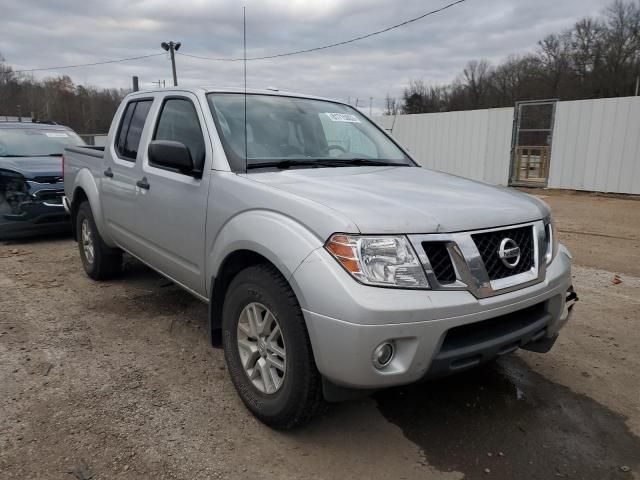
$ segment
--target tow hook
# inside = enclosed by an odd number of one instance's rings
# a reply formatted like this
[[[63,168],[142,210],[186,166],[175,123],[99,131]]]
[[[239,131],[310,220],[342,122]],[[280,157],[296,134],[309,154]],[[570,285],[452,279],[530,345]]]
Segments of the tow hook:
[[[575,291],[573,285],[568,288],[568,289],[566,293],[565,304],[566,308],[570,311],[578,300],[580,299]]]

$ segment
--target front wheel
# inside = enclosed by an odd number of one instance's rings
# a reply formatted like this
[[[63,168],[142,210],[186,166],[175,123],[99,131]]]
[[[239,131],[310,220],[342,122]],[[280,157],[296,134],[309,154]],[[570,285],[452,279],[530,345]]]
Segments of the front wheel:
[[[95,280],[104,280],[112,277],[121,271],[122,265],[122,252],[118,249],[112,248],[105,244],[96,227],[94,218],[89,203],[85,201],[79,206],[76,221],[76,228],[78,244],[81,259],[84,269],[88,276]]]
[[[320,375],[316,367],[302,312],[293,291],[277,269],[269,265],[257,265],[245,269],[234,278],[228,289],[223,308],[223,338],[226,363],[236,390],[247,407],[260,421],[276,429],[288,429],[304,424],[323,409],[324,403],[322,396]]]

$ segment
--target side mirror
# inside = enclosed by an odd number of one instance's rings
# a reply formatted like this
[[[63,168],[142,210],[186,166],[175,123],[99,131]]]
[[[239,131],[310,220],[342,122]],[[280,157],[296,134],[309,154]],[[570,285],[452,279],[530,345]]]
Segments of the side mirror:
[[[194,174],[194,163],[189,150],[183,143],[175,141],[163,140],[155,140],[149,143],[148,152],[149,161],[158,166],[171,168],[185,174]]]

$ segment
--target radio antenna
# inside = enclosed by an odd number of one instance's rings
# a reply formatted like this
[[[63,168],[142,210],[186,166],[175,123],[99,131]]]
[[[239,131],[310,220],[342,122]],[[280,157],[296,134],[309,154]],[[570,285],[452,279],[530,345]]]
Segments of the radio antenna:
[[[245,174],[247,170],[248,160],[248,150],[247,127],[247,58],[246,35],[246,6],[243,6],[243,46],[244,54],[243,58],[244,70],[244,129],[245,151]]]

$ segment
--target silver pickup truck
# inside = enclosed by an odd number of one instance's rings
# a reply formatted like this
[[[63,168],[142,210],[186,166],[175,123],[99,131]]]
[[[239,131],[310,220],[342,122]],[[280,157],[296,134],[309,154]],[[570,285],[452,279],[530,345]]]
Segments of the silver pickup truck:
[[[337,401],[353,394],[459,372],[519,349],[548,352],[568,318],[575,295],[571,285],[570,254],[559,244],[548,207],[539,200],[510,189],[494,187],[419,167],[391,137],[356,109],[336,101],[276,91],[172,88],[128,94],[114,117],[105,149],[69,148],[64,153],[65,204],[70,212],[84,270],[96,281],[118,274],[126,251],[209,305],[209,336],[214,345],[223,345],[229,375],[246,406],[264,423],[283,430],[304,423],[321,410],[326,401]]]

